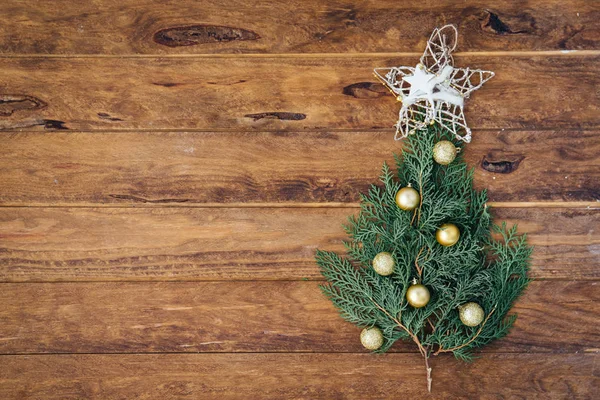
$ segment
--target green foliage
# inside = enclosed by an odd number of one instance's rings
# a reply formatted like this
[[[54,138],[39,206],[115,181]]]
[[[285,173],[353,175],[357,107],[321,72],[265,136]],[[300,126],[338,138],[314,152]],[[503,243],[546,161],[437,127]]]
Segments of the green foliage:
[[[397,176],[384,163],[380,186],[373,185],[362,197],[359,215],[350,218],[345,228],[350,238],[346,243],[347,257],[321,250],[317,251],[316,259],[327,282],[322,289],[340,311],[343,318],[361,327],[377,326],[384,332],[385,342],[380,351],[387,351],[397,339],[414,340],[413,334],[428,354],[439,350],[452,352],[459,359],[470,360],[473,350],[507,334],[516,317],[507,315],[511,307],[530,281],[527,275],[531,248],[527,245],[525,236],[516,236],[516,228],[492,225],[485,191],[481,192],[472,189],[473,173],[459,155],[448,167],[434,163],[432,149],[437,140],[451,140],[449,134],[434,125],[427,130],[408,137],[402,156],[396,158]],[[486,314],[486,320],[477,327],[466,327],[459,319],[458,306],[471,301],[481,304]],[[432,296],[428,305],[420,309],[413,308],[406,302],[405,293],[414,278],[429,288]],[[395,192],[409,184],[422,194],[421,206],[413,211],[402,211],[395,203]],[[436,241],[435,234],[438,227],[447,221],[456,224],[461,232],[459,243],[450,247],[443,247]],[[381,251],[390,252],[395,258],[396,266],[393,274],[385,277],[378,275],[371,266],[372,259]]]

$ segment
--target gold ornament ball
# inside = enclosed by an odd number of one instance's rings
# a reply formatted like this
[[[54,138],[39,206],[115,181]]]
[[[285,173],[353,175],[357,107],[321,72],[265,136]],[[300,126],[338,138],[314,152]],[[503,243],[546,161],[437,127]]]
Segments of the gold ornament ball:
[[[373,268],[378,274],[383,276],[387,276],[392,274],[394,270],[395,262],[393,257],[391,253],[385,252],[381,252],[376,255],[373,260]]]
[[[460,319],[464,325],[472,327],[479,325],[483,321],[484,317],[484,312],[481,306],[474,302],[470,302],[463,305],[459,306],[459,313]]]
[[[363,329],[360,335],[360,340],[362,345],[367,349],[372,350],[376,350],[380,348],[383,344],[384,340],[382,332],[379,328],[375,327],[370,327],[372,328],[367,328]]]
[[[451,163],[456,158],[457,150],[456,146],[452,142],[445,140],[437,142],[434,146],[433,151],[433,157],[436,162],[441,165],[447,165]]]
[[[396,204],[403,210],[408,211],[415,209],[419,205],[420,201],[420,196],[418,192],[413,188],[409,186],[403,188],[398,191],[395,197]]]
[[[451,223],[446,223],[439,227],[436,233],[436,240],[442,245],[447,247],[452,246],[458,242],[460,236],[460,232],[459,228],[455,225]]]
[[[409,304],[415,308],[421,308],[427,305],[430,299],[430,293],[426,286],[419,284],[412,284],[408,289],[406,293],[406,297]]]

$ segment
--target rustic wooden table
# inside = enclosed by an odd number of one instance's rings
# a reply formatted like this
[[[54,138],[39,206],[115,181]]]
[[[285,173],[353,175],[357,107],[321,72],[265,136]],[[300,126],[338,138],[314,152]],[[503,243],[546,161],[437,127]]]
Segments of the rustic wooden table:
[[[151,398],[251,399],[332,398],[592,398],[598,391],[600,240],[600,50],[600,3],[593,1],[387,1],[199,1],[105,0],[92,2],[3,0],[0,12],[0,399]],[[410,345],[397,344],[390,354],[374,356],[360,348],[358,328],[344,322],[318,289],[320,276],[313,259],[315,248],[342,250],[344,218],[356,211],[358,197],[379,175],[380,165],[403,145],[391,139],[399,105],[372,76],[373,67],[415,64],[433,27],[457,23],[460,36],[456,64],[493,70],[497,75],[467,104],[467,118],[475,133],[465,157],[475,169],[477,187],[488,188],[496,218],[518,223],[535,247],[531,276],[537,278],[515,308],[520,316],[510,336],[483,350],[476,361],[467,365],[448,356],[434,357],[434,393],[427,397],[421,358]]]

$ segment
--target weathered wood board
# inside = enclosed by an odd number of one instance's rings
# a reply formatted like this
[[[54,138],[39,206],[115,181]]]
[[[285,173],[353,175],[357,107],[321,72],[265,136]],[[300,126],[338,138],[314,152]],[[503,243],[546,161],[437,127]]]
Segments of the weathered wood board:
[[[419,61],[417,56],[382,56],[378,55],[337,57],[324,55],[316,57],[193,57],[107,58],[103,57],[47,58],[40,57],[0,58],[0,68],[4,78],[0,85],[0,130],[38,129],[105,130],[140,129],[255,130],[326,130],[389,129],[396,123],[399,107],[398,101],[373,77],[373,67],[413,65]],[[509,55],[504,57],[473,55],[456,56],[456,64],[474,68],[479,67],[495,71],[496,76],[475,93],[466,108],[468,124],[474,129],[593,129],[599,127],[600,93],[596,90],[580,90],[600,86],[600,55],[580,56],[576,53],[555,55]]]
[[[0,294],[0,338],[0,354],[52,353],[233,352],[363,352],[359,339],[360,328],[343,321],[332,304],[320,291],[317,282],[292,282],[278,281],[266,282],[232,280],[228,282],[186,282],[26,283],[3,284]],[[484,352],[547,352],[551,353],[596,352],[600,334],[596,324],[600,308],[600,294],[597,281],[534,281],[514,308],[519,317],[510,335],[485,348]],[[392,351],[417,351],[413,344],[398,341]]]
[[[46,355],[2,357],[3,366],[0,370],[0,396],[4,399],[42,398],[46,399],[117,398],[146,398],[258,399],[288,399],[292,398],[313,399],[424,398],[426,390],[422,359],[417,354],[324,354],[160,354],[128,355]],[[536,399],[593,399],[599,383],[596,367],[598,354],[575,355],[571,354],[487,354],[482,358],[468,364],[440,356],[433,360],[433,394],[426,396],[433,399],[466,399],[480,397],[482,393],[491,398],[498,397]]]
[[[239,1],[180,0],[175,3],[146,0],[104,0],[100,4],[62,0],[43,2],[32,0],[4,0],[3,11],[6,15],[0,28],[0,52],[7,54],[106,54],[120,55],[141,54],[298,53],[421,52],[432,27],[450,23],[456,24],[460,31],[459,49],[466,51],[512,51],[597,49],[600,43],[600,11],[593,1],[580,0],[560,1],[556,0],[500,1],[484,4],[480,1],[438,2],[411,0],[366,1],[348,0],[343,1],[293,0],[283,4],[270,0]]]
[[[314,258],[315,248],[344,252],[342,243],[347,237],[342,227],[348,216],[357,213],[357,208],[67,208],[12,208],[0,208],[0,282],[69,281],[194,280],[279,280],[322,279]],[[600,278],[600,233],[597,229],[600,223],[599,210],[556,208],[497,208],[492,211],[497,220],[518,224],[520,233],[528,233],[529,243],[534,246],[531,277],[543,279],[587,280]]]
[[[7,205],[150,204],[157,205],[209,203],[321,203],[332,202],[353,203],[359,201],[359,194],[377,182],[384,161],[394,165],[393,153],[400,153],[402,142],[393,140],[390,132],[73,132],[0,133],[0,204]],[[600,199],[600,131],[561,130],[557,131],[516,131],[476,132],[473,141],[464,149],[466,161],[475,169],[475,186],[487,190],[491,201],[515,202],[540,201],[581,201],[593,203]]]

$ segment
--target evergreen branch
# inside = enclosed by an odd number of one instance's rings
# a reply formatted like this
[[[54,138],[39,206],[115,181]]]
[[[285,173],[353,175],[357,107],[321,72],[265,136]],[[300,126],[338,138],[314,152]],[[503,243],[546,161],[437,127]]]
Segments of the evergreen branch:
[[[345,259],[332,252],[317,251],[317,261],[327,282],[321,288],[346,320],[362,327],[378,326],[384,334],[384,344],[376,351],[385,352],[399,339],[414,341],[425,360],[429,385],[431,378],[428,357],[450,351],[458,359],[469,360],[473,350],[507,334],[517,317],[508,313],[531,279],[527,276],[532,248],[527,245],[526,235],[518,236],[516,226],[494,225],[487,204],[487,193],[473,189],[474,170],[467,167],[460,151],[455,161],[445,166],[434,163],[432,149],[437,140],[454,140],[449,133],[436,126],[429,126],[426,132],[408,136],[402,155],[394,155],[397,171],[393,174],[388,164],[383,164],[379,185],[373,185],[362,195],[359,215],[350,217],[344,227],[350,239],[344,243],[348,255]],[[491,310],[478,328],[467,327],[460,321],[458,307],[468,302],[476,302],[485,310]],[[415,277],[430,289],[431,298],[426,307],[416,309],[405,302],[406,291]],[[410,183],[420,194],[419,206],[411,212],[400,209],[395,202],[396,192]],[[461,240],[453,246],[443,247],[436,240],[435,233],[439,226],[448,222],[458,225]],[[396,263],[391,276],[379,276],[372,267],[372,260],[380,252],[389,252]]]

